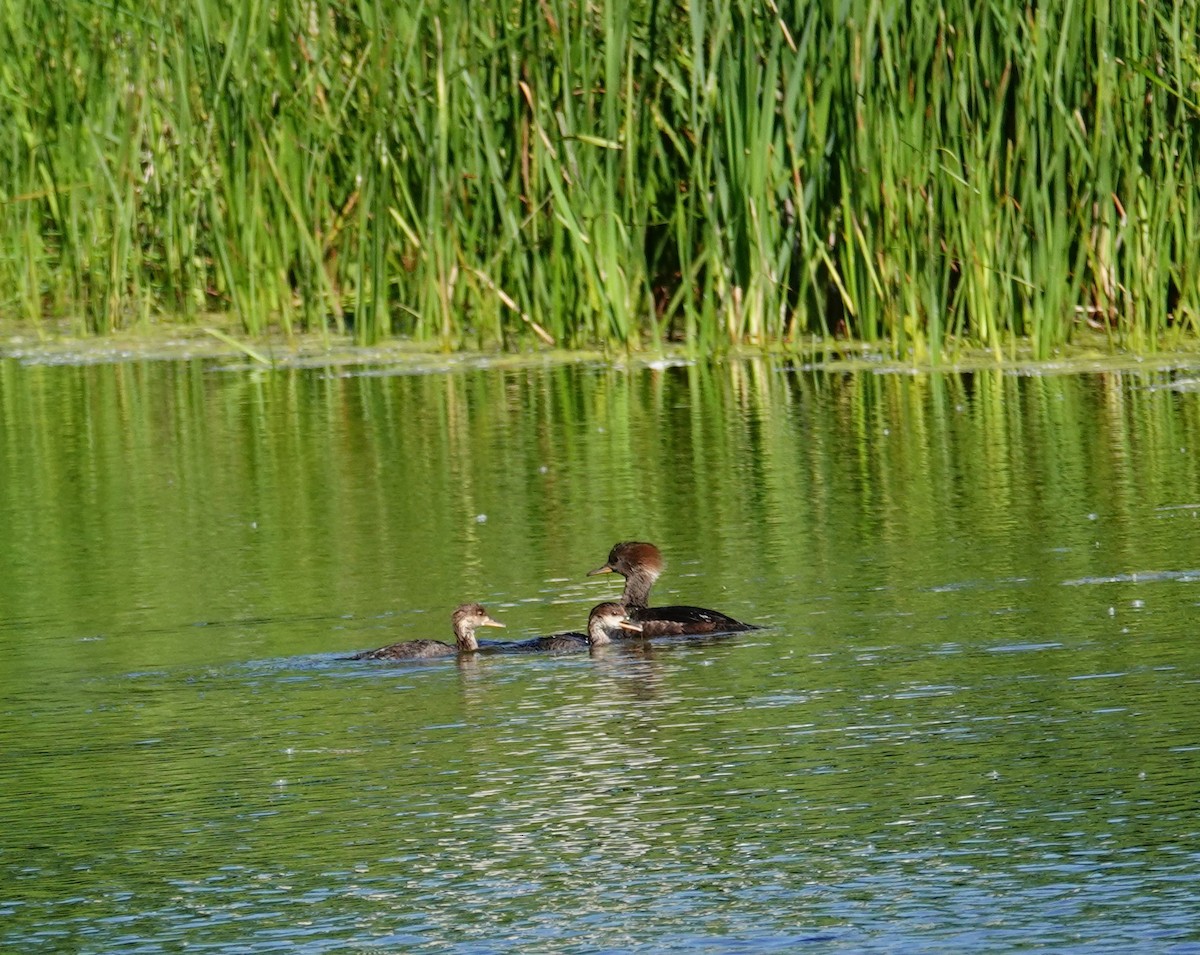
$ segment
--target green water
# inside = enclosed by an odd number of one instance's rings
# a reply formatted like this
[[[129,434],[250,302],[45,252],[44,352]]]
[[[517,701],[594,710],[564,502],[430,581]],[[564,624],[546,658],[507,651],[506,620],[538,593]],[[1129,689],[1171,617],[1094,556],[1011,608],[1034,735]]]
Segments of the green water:
[[[1200,586],[1200,397],[1183,371],[1046,376],[843,374],[762,363],[629,370],[584,366],[400,376],[383,369],[256,373],[211,362],[49,366],[1,361],[0,378],[0,950],[73,952],[598,951],[1200,951],[1200,653],[1195,638]],[[586,578],[616,540],[653,539],[669,560],[654,602],[706,604],[767,628],[728,638],[612,648],[594,655],[508,656],[394,665],[344,661],[343,654],[407,638],[449,638],[448,613],[463,600],[481,600],[514,638],[583,625],[589,606],[617,593],[612,577]]]

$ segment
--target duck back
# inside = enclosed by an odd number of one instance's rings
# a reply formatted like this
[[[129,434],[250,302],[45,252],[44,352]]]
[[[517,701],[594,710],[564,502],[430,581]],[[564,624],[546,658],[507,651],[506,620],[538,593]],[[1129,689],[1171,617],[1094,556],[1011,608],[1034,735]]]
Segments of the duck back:
[[[456,647],[440,641],[432,640],[416,640],[403,642],[356,654],[347,658],[353,660],[387,660],[432,658],[456,655],[458,651]]]
[[[676,606],[631,608],[629,612],[630,618],[641,625],[643,636],[686,634],[726,633],[759,629],[756,625],[744,623],[717,611],[693,606]]]

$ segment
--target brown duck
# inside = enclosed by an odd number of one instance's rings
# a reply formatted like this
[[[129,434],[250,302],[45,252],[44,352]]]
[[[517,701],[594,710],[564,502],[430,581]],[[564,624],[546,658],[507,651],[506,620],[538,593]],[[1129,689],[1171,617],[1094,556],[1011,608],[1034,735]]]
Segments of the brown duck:
[[[643,637],[676,634],[696,634],[734,632],[758,629],[755,625],[744,623],[717,611],[698,607],[681,605],[650,608],[648,604],[650,590],[664,568],[663,556],[655,545],[645,542],[630,541],[616,544],[611,550],[605,564],[588,572],[589,576],[612,572],[625,576],[625,586],[620,602],[626,609],[629,619],[641,625]]]
[[[523,652],[567,652],[603,646],[623,637],[638,636],[642,626],[629,620],[624,606],[617,602],[604,602],[590,610],[586,634],[570,632],[509,643],[498,643],[488,646],[488,650]]]
[[[504,624],[493,619],[481,604],[473,603],[459,606],[450,617],[456,640],[455,644],[429,639],[400,642],[369,651],[364,651],[347,658],[354,660],[396,660],[444,657],[473,652],[480,649],[474,633],[481,626],[503,628]]]

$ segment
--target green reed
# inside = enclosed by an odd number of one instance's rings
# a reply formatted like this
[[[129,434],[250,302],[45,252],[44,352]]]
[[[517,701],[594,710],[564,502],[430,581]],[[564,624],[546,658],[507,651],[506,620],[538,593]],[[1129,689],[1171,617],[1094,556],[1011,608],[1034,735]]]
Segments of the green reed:
[[[137,326],[164,314],[208,322],[222,312],[247,334],[351,329],[360,342],[398,335],[454,347],[555,345],[645,348],[676,339],[698,350],[848,336],[923,359],[965,343],[1005,354],[1027,341],[1042,356],[1091,327],[1119,346],[1148,351],[1194,338],[1200,321],[1200,4],[1125,0],[1053,0],[1045,5],[731,0],[586,5],[562,0],[464,4],[316,0],[279,4],[200,0],[123,5],[66,0],[0,9],[0,310],[34,325],[67,316],[91,332]]]

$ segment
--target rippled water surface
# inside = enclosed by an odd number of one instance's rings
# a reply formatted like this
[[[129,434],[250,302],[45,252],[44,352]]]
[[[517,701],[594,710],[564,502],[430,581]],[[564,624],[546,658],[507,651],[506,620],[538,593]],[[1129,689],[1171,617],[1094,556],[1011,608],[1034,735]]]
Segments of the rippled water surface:
[[[0,950],[77,952],[454,951],[460,952],[1093,951],[1200,952],[1200,399],[1180,372],[1058,376],[833,374],[768,363],[627,370],[585,366],[411,375],[312,370],[262,375],[199,362],[49,368],[5,361],[0,378]],[[404,664],[345,661],[344,654],[406,638],[447,638],[454,605],[477,599],[508,626],[501,639],[582,627],[589,606],[618,592],[612,577],[586,577],[618,539],[655,540],[669,561],[654,600],[704,604],[766,627],[743,635],[614,646],[591,654],[497,655]]]

